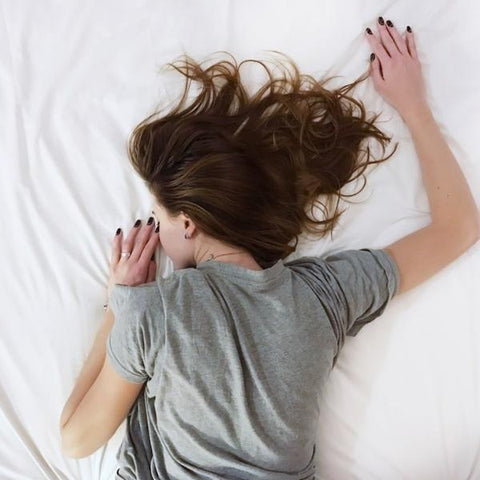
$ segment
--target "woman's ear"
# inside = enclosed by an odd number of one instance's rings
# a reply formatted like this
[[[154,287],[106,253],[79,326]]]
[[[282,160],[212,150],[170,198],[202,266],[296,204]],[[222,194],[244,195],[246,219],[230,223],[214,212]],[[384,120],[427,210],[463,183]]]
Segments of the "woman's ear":
[[[186,214],[183,212],[181,212],[181,216],[184,228],[186,229],[190,229],[190,237],[192,237],[195,232],[196,232],[197,228],[195,224],[188,214]]]

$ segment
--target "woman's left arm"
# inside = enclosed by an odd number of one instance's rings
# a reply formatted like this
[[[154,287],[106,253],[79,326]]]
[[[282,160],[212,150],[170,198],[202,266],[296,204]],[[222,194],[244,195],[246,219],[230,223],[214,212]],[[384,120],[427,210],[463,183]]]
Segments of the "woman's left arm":
[[[152,257],[159,240],[156,230],[153,223],[147,223],[140,229],[141,222],[138,220],[123,243],[122,241],[123,233],[118,229],[113,241],[110,274],[108,282],[108,297],[115,284],[134,286],[154,281],[156,274],[156,265]],[[62,431],[99,376],[105,363],[106,355],[106,343],[115,321],[113,312],[108,308],[98,331],[92,348],[88,356],[72,391],[65,405],[60,418],[60,430]],[[120,253],[129,252],[128,257]]]
[[[88,356],[76,382],[74,388],[67,401],[62,412],[60,420],[60,430],[67,423],[79,404],[91,387],[94,382],[97,378],[104,364],[106,352],[106,342],[114,322],[114,316],[112,310],[108,309],[104,314],[104,318],[97,333],[93,346]]]

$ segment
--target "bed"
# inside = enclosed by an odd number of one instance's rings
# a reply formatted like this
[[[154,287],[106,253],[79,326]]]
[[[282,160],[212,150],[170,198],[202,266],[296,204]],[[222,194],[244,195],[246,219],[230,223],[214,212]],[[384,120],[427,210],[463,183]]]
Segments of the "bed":
[[[0,360],[0,478],[7,480],[102,480],[115,478],[115,454],[125,433],[125,422],[107,444],[89,457],[77,460],[62,456],[58,428],[59,415],[89,351],[103,314],[111,244],[116,227],[129,228],[136,218],[148,218],[152,198],[127,161],[126,140],[130,130],[156,106],[175,99],[183,83],[179,76],[160,75],[159,68],[184,52],[198,60],[223,49],[239,58],[267,58],[271,49],[293,57],[303,72],[317,76],[338,75],[332,86],[351,81],[367,69],[370,50],[363,31],[381,15],[403,30],[408,23],[413,27],[433,110],[480,206],[480,159],[478,153],[478,129],[480,125],[480,59],[478,55],[480,6],[472,1],[353,1],[193,0],[14,1],[0,0],[0,130],[2,230],[0,244],[2,266]],[[479,242],[450,265],[418,287],[394,298],[383,315],[347,340],[319,400],[321,404],[316,453],[319,480],[480,480],[480,246]],[[371,113],[383,110],[379,126],[400,145],[392,159],[368,170],[366,188],[351,201],[332,237],[319,240],[304,234],[296,251],[286,261],[306,255],[321,255],[349,248],[380,248],[430,223],[429,206],[412,140],[399,115],[376,93],[369,78],[354,91]],[[172,263],[158,250],[158,275],[167,276],[172,270]],[[356,192],[362,184],[354,183],[346,188]]]

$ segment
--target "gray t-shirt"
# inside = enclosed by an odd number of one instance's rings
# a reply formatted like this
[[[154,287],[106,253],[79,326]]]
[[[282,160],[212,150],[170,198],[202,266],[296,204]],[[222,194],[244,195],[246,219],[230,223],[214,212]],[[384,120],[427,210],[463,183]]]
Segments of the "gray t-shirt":
[[[281,259],[269,268],[257,271],[214,260],[173,272],[167,278],[134,287],[115,285],[111,295],[111,307],[115,315],[115,322],[107,341],[107,355],[116,371],[128,381],[145,383],[127,418],[127,433],[117,454],[119,465],[115,479],[210,480],[311,480],[315,479],[315,443],[319,411],[319,396],[347,334],[354,335],[367,323],[382,314],[399,287],[399,272],[395,261],[385,250],[366,249],[346,250],[324,257],[304,257],[285,263]]]

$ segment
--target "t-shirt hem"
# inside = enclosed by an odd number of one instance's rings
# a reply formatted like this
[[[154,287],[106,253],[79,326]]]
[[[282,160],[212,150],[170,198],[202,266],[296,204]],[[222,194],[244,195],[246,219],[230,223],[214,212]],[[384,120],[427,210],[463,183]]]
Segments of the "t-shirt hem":
[[[117,359],[114,354],[111,348],[111,337],[109,336],[107,340],[106,349],[106,353],[111,364],[115,371],[126,380],[135,383],[144,383],[149,379],[146,377],[135,375],[125,369]]]
[[[381,263],[387,275],[388,281],[388,286],[390,295],[390,299],[394,297],[398,291],[400,280],[400,272],[398,266],[392,256],[388,254],[388,252],[383,249],[372,249],[366,248],[361,250],[367,250],[372,252],[377,252],[378,256],[377,256]]]

